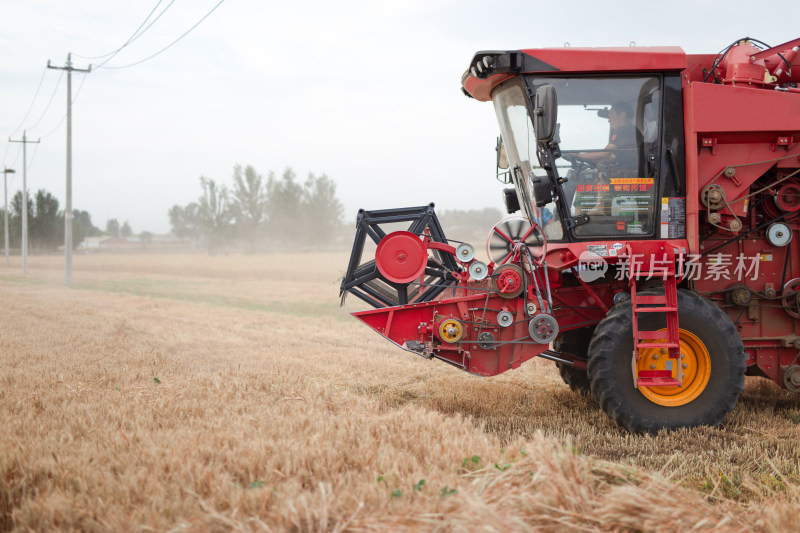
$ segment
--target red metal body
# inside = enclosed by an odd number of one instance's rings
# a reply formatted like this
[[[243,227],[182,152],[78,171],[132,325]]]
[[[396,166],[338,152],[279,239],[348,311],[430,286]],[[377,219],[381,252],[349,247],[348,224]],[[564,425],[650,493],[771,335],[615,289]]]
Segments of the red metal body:
[[[535,285],[547,281],[552,292],[552,314],[562,332],[598,324],[614,305],[615,295],[624,292],[633,298],[635,344],[648,340],[648,348],[663,347],[677,358],[677,287],[691,290],[714,302],[729,315],[744,342],[750,373],[767,377],[785,388],[784,371],[797,363],[800,345],[800,110],[798,39],[764,51],[747,42],[737,43],[720,55],[687,55],[678,47],[640,48],[564,48],[478,53],[461,81],[466,93],[477,100],[490,101],[496,88],[512,78],[528,76],[664,73],[680,76],[685,171],[679,178],[685,198],[685,238],[661,239],[600,239],[549,243],[541,265],[523,269],[526,289],[523,295],[508,299],[489,280],[474,280],[462,272],[457,281],[434,300],[353,313],[358,318],[391,341],[428,357],[436,357],[476,375],[491,376],[515,367],[532,357],[549,353],[549,344],[532,342],[527,325],[532,313],[524,308],[537,300]],[[586,282],[574,275],[583,253],[599,251],[611,268],[631,261],[633,256],[666,254],[668,267],[658,275],[650,263],[627,278]],[[667,332],[638,331],[636,313],[653,312],[652,305],[667,316]],[[750,268],[744,282],[722,274],[719,266],[724,257],[734,258],[731,267],[737,267],[736,258],[758,258],[744,265]],[[458,342],[444,342],[438,332],[442,322],[455,319],[464,329]],[[766,233],[775,222],[787,225],[793,238],[787,245],[774,245]],[[655,372],[639,372],[640,383],[652,386],[675,385],[673,378]],[[417,265],[397,267],[396,281],[419,277],[425,267],[416,249]],[[649,279],[661,279],[665,290],[661,299],[639,294]],[[391,263],[394,257],[407,257],[403,246],[393,246],[376,260]],[[686,273],[689,268],[718,273],[697,280]],[[564,353],[557,356],[581,369],[586,362]],[[443,242],[426,248],[452,254]]]

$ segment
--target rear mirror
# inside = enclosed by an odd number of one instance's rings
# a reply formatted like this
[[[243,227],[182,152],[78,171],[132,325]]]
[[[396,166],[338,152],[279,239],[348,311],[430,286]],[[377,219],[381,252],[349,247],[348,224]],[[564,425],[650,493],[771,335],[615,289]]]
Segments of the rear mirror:
[[[496,165],[498,169],[508,169],[508,162],[505,147],[503,142],[502,137],[498,136],[497,138],[496,153],[497,157],[496,161]]]
[[[543,142],[550,141],[553,137],[557,120],[557,95],[555,87],[548,85],[543,85],[537,89],[535,97],[534,108],[534,125],[537,141]]]

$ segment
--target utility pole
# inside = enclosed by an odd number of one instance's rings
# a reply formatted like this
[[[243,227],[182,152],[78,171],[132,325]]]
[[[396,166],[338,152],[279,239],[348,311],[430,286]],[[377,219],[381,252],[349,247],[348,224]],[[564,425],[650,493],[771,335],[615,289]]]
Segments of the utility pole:
[[[78,69],[73,67],[71,60],[71,53],[69,53],[64,67],[60,67],[52,66],[48,60],[47,68],[67,71],[67,128],[66,183],[65,226],[65,283],[68,287],[72,282],[72,220],[73,216],[72,211],[72,107],[71,84],[71,75],[72,71],[91,73],[91,65],[86,69]]]
[[[15,173],[15,170],[6,168],[5,167],[3,171],[4,177],[4,197],[5,201],[4,214],[4,228],[5,244],[4,248],[5,252],[5,267],[8,268],[9,266],[9,239],[8,216],[7,187],[7,173]]]
[[[13,140],[9,138],[9,142],[19,142],[23,143],[23,178],[22,201],[22,271],[23,275],[27,275],[28,229],[28,210],[27,206],[28,202],[27,185],[27,164],[26,147],[28,143],[39,143],[40,139],[36,141],[29,141],[26,136],[26,132],[24,129],[22,140]]]

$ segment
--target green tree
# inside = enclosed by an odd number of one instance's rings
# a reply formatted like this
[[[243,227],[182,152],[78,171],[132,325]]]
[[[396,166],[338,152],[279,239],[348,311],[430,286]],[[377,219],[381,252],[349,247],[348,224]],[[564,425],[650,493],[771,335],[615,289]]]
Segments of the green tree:
[[[296,181],[296,176],[292,168],[286,167],[281,179],[277,179],[271,173],[267,182],[267,197],[268,227],[272,236],[277,240],[287,244],[299,244],[303,233],[303,221],[301,217],[301,213],[304,194],[303,187]]]
[[[30,251],[44,251],[53,250],[64,243],[64,210],[59,211],[59,202],[52,194],[41,188],[33,199],[28,199],[28,241]],[[22,192],[18,191],[12,199],[9,214],[9,228],[10,246],[14,248],[21,248],[22,204]],[[92,225],[90,213],[76,209],[73,212],[73,246],[77,248],[87,236],[100,234],[100,231]],[[2,232],[2,213],[0,209],[0,232]]]
[[[23,208],[22,204],[23,202],[22,191],[17,191],[12,199],[9,220],[10,246],[14,248],[21,248],[22,218]],[[29,192],[27,195],[27,216],[29,227],[34,215],[34,204],[31,200]],[[29,246],[30,244],[30,236],[29,238]]]
[[[244,168],[237,164],[234,168],[233,178],[234,182],[231,200],[231,211],[234,221],[237,234],[248,242],[250,251],[254,251],[257,243],[261,237],[267,217],[268,205],[267,189],[262,176],[257,173],[253,167],[249,165]]]
[[[229,203],[229,193],[227,187],[217,185],[213,179],[201,177],[200,180],[203,191],[203,195],[198,199],[198,206],[197,217],[199,228],[206,242],[209,255],[213,255],[224,246],[225,238],[230,235],[232,218]]]
[[[306,240],[320,244],[329,242],[335,238],[341,226],[344,209],[341,203],[336,196],[336,183],[323,174],[317,178],[313,173],[309,173],[303,191],[301,215],[306,229]]]
[[[98,228],[94,227],[91,220],[91,216],[88,212],[75,209],[73,212],[73,221],[72,225],[73,235],[73,248],[77,248],[88,237],[97,235],[101,232]]]
[[[126,220],[123,224],[120,229],[120,236],[127,239],[128,238],[132,236],[133,234],[132,228],[130,226],[128,221]]]
[[[173,235],[181,239],[185,238],[196,239],[199,237],[198,216],[198,204],[193,202],[185,206],[175,205],[169,210],[168,214]]]
[[[109,219],[106,224],[106,233],[114,237],[120,237],[120,225],[117,219]]]
[[[64,241],[64,226],[63,213],[59,214],[59,202],[52,194],[41,188],[37,193],[35,199],[34,215],[29,224],[29,230],[30,246],[35,250],[40,251],[56,249]]]

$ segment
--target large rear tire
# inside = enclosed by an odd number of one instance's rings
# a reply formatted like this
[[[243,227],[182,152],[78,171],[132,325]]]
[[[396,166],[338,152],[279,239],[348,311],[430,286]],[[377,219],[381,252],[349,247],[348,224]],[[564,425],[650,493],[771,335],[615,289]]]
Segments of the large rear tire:
[[[684,375],[682,387],[634,387],[632,369],[633,342],[631,301],[617,304],[598,325],[589,346],[588,373],[592,392],[606,414],[621,426],[631,431],[655,433],[660,430],[720,424],[726,414],[734,408],[744,385],[746,362],[742,341],[731,319],[710,301],[688,291],[678,290],[678,298],[681,360],[669,360],[661,349],[641,350],[638,369],[652,368],[651,364],[663,365],[667,361],[679,365]],[[659,313],[639,313],[639,327],[643,330],[658,330],[666,327],[665,315]]]
[[[593,327],[565,331],[553,344],[554,351],[564,352],[575,356],[580,359],[587,360],[589,344],[592,337]],[[571,366],[557,363],[560,375],[565,384],[567,384],[572,391],[581,394],[590,394],[590,383],[588,375],[585,370],[578,370]]]

